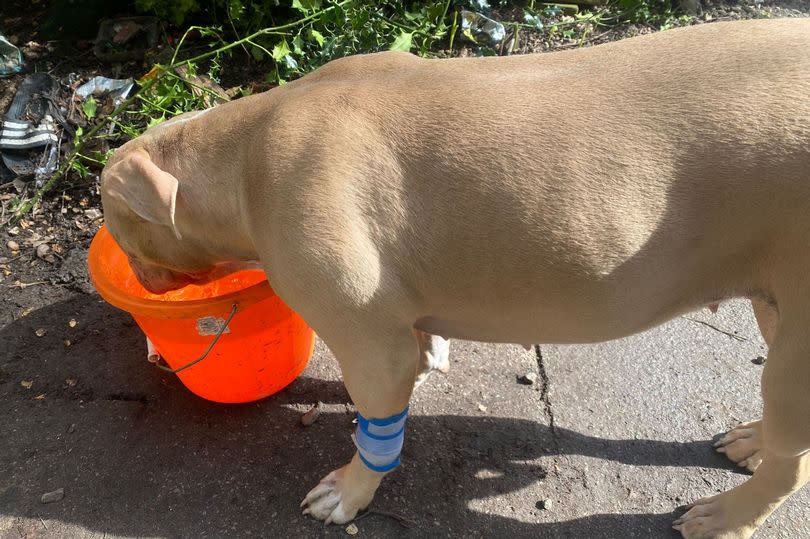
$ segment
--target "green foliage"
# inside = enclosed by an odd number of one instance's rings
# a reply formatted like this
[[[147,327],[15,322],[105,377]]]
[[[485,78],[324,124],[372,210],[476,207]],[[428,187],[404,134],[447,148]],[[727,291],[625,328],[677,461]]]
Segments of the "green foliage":
[[[152,13],[177,25],[181,24],[186,20],[189,15],[198,11],[201,7],[196,0],[135,0],[135,6],[138,11]]]
[[[674,21],[678,19],[676,6],[674,6],[672,0],[618,0],[617,4],[621,15],[621,19],[631,22],[638,22],[651,24],[660,26],[665,29],[671,26]]]
[[[91,94],[84,102],[82,106],[83,111],[87,119],[92,119],[96,116],[97,108],[97,103],[94,97]]]
[[[254,60],[261,61],[271,59],[275,62],[274,77],[279,83],[302,75],[335,58],[353,54],[391,49],[426,54],[435,41],[446,37],[448,28],[446,21],[452,0],[436,2],[425,0],[413,0],[409,2],[353,0],[135,0],[136,7],[141,11],[155,14],[179,25],[201,11],[205,11],[207,18],[219,22],[225,39],[238,40],[263,28],[274,27],[287,27],[285,31],[259,36],[246,44]],[[298,24],[303,17],[308,20]]]
[[[433,44],[446,36],[448,28],[446,22],[450,2],[414,2],[410,4],[394,1],[371,2],[352,0],[342,2],[311,0],[293,0],[290,6],[298,12],[298,16],[311,17],[307,22],[289,30],[280,40],[274,36],[268,36],[253,43],[254,47],[260,45],[266,49],[272,48],[272,57],[276,64],[276,78],[278,83],[300,76],[335,58],[361,53],[384,50],[413,51],[423,55],[428,53]],[[332,7],[328,12],[324,7]]]
[[[146,129],[187,111],[206,109],[211,104],[206,98],[206,93],[212,93],[207,88],[196,85],[188,79],[197,75],[198,66],[194,63],[188,63],[186,67],[185,77],[182,77],[172,70],[167,70],[155,77],[154,84],[137,94],[138,108],[126,111],[127,119],[121,121],[113,120],[117,125],[126,138],[134,138],[140,134]],[[208,76],[216,80],[219,74],[220,66],[218,62],[214,62],[207,72]]]

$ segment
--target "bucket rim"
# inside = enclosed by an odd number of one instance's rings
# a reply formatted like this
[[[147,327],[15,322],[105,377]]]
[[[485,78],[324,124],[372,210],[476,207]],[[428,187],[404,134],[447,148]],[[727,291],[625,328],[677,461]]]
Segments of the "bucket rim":
[[[121,250],[103,224],[92,239],[88,254],[88,268],[91,281],[95,288],[103,299],[112,305],[133,315],[159,319],[190,319],[230,311],[235,304],[240,310],[276,295],[267,280],[233,292],[208,298],[184,301],[164,301],[133,296],[118,287],[109,280],[101,269],[102,253],[107,247]]]

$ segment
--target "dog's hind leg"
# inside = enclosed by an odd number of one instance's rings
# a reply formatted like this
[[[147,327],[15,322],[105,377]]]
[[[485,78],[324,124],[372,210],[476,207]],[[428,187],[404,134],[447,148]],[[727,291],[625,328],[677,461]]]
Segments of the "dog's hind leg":
[[[776,305],[768,302],[760,298],[754,297],[751,301],[752,308],[762,336],[769,348],[772,346],[775,338],[779,320],[779,312]]]
[[[449,370],[449,340],[439,336],[427,333],[418,329],[414,329],[413,331],[419,345],[419,370],[415,384],[415,388],[422,384],[433,371],[438,371],[446,374]]]
[[[810,331],[810,316],[805,306],[810,305],[810,301],[803,304],[794,296],[789,303],[780,301],[779,324],[762,377],[762,390],[764,405],[764,415],[760,426],[762,442],[762,460],[752,477],[740,486],[719,495],[702,499],[695,503],[685,515],[675,521],[673,528],[680,530],[684,538],[745,538],[750,536],[781,503],[810,479],[810,403]]]
[[[739,466],[754,472],[762,461],[762,445],[761,422],[759,420],[737,426],[728,432],[715,443],[718,452],[723,453]],[[778,322],[779,313],[776,306],[759,298],[752,298],[751,302],[756,320],[764,340],[769,347],[773,344]]]

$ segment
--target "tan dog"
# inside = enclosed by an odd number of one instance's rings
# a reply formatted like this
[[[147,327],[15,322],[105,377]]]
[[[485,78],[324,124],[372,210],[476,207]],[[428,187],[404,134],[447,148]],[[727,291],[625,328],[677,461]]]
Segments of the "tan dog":
[[[763,376],[764,418],[731,431],[719,444],[731,459],[756,471],[750,480],[729,492],[698,501],[674,526],[686,537],[747,538],[783,500],[808,480],[810,472],[810,49],[810,19],[721,23],[671,31],[591,48],[544,55],[428,61],[397,52],[336,60],[297,82],[160,125],[118,150],[102,176],[102,195],[108,228],[129,255],[144,284],[157,291],[176,286],[217,264],[261,262],[278,294],[313,326],[338,358],[351,397],[365,418],[391,417],[406,407],[421,362],[441,363],[442,341],[429,335],[500,342],[582,343],[616,338],[649,328],[679,314],[729,297],[750,296],[771,351]],[[305,498],[306,512],[331,522],[345,523],[370,502],[384,474],[369,470],[356,455],[349,464],[330,474]],[[414,331],[423,344],[420,361]]]

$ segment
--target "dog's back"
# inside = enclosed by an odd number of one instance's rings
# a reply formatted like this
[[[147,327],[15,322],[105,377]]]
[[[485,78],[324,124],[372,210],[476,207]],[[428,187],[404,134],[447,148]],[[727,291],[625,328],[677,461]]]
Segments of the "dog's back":
[[[496,341],[535,337],[538,317],[545,321],[552,340],[582,340],[577,328],[588,327],[589,339],[609,338],[648,327],[689,308],[721,298],[762,293],[760,268],[783,239],[793,246],[797,237],[810,231],[810,19],[703,25],[560,54],[425,61],[397,52],[343,59],[284,89],[281,102],[298,134],[286,132],[309,150],[305,159],[333,163],[332,190],[363,193],[357,200],[381,260],[408,260],[412,274],[397,275],[425,299],[433,330]],[[516,335],[489,334],[488,324],[476,315],[482,311],[498,311]],[[480,326],[465,331],[468,321],[448,327],[447,320],[480,320]],[[572,320],[560,320],[559,312],[569,313]]]

